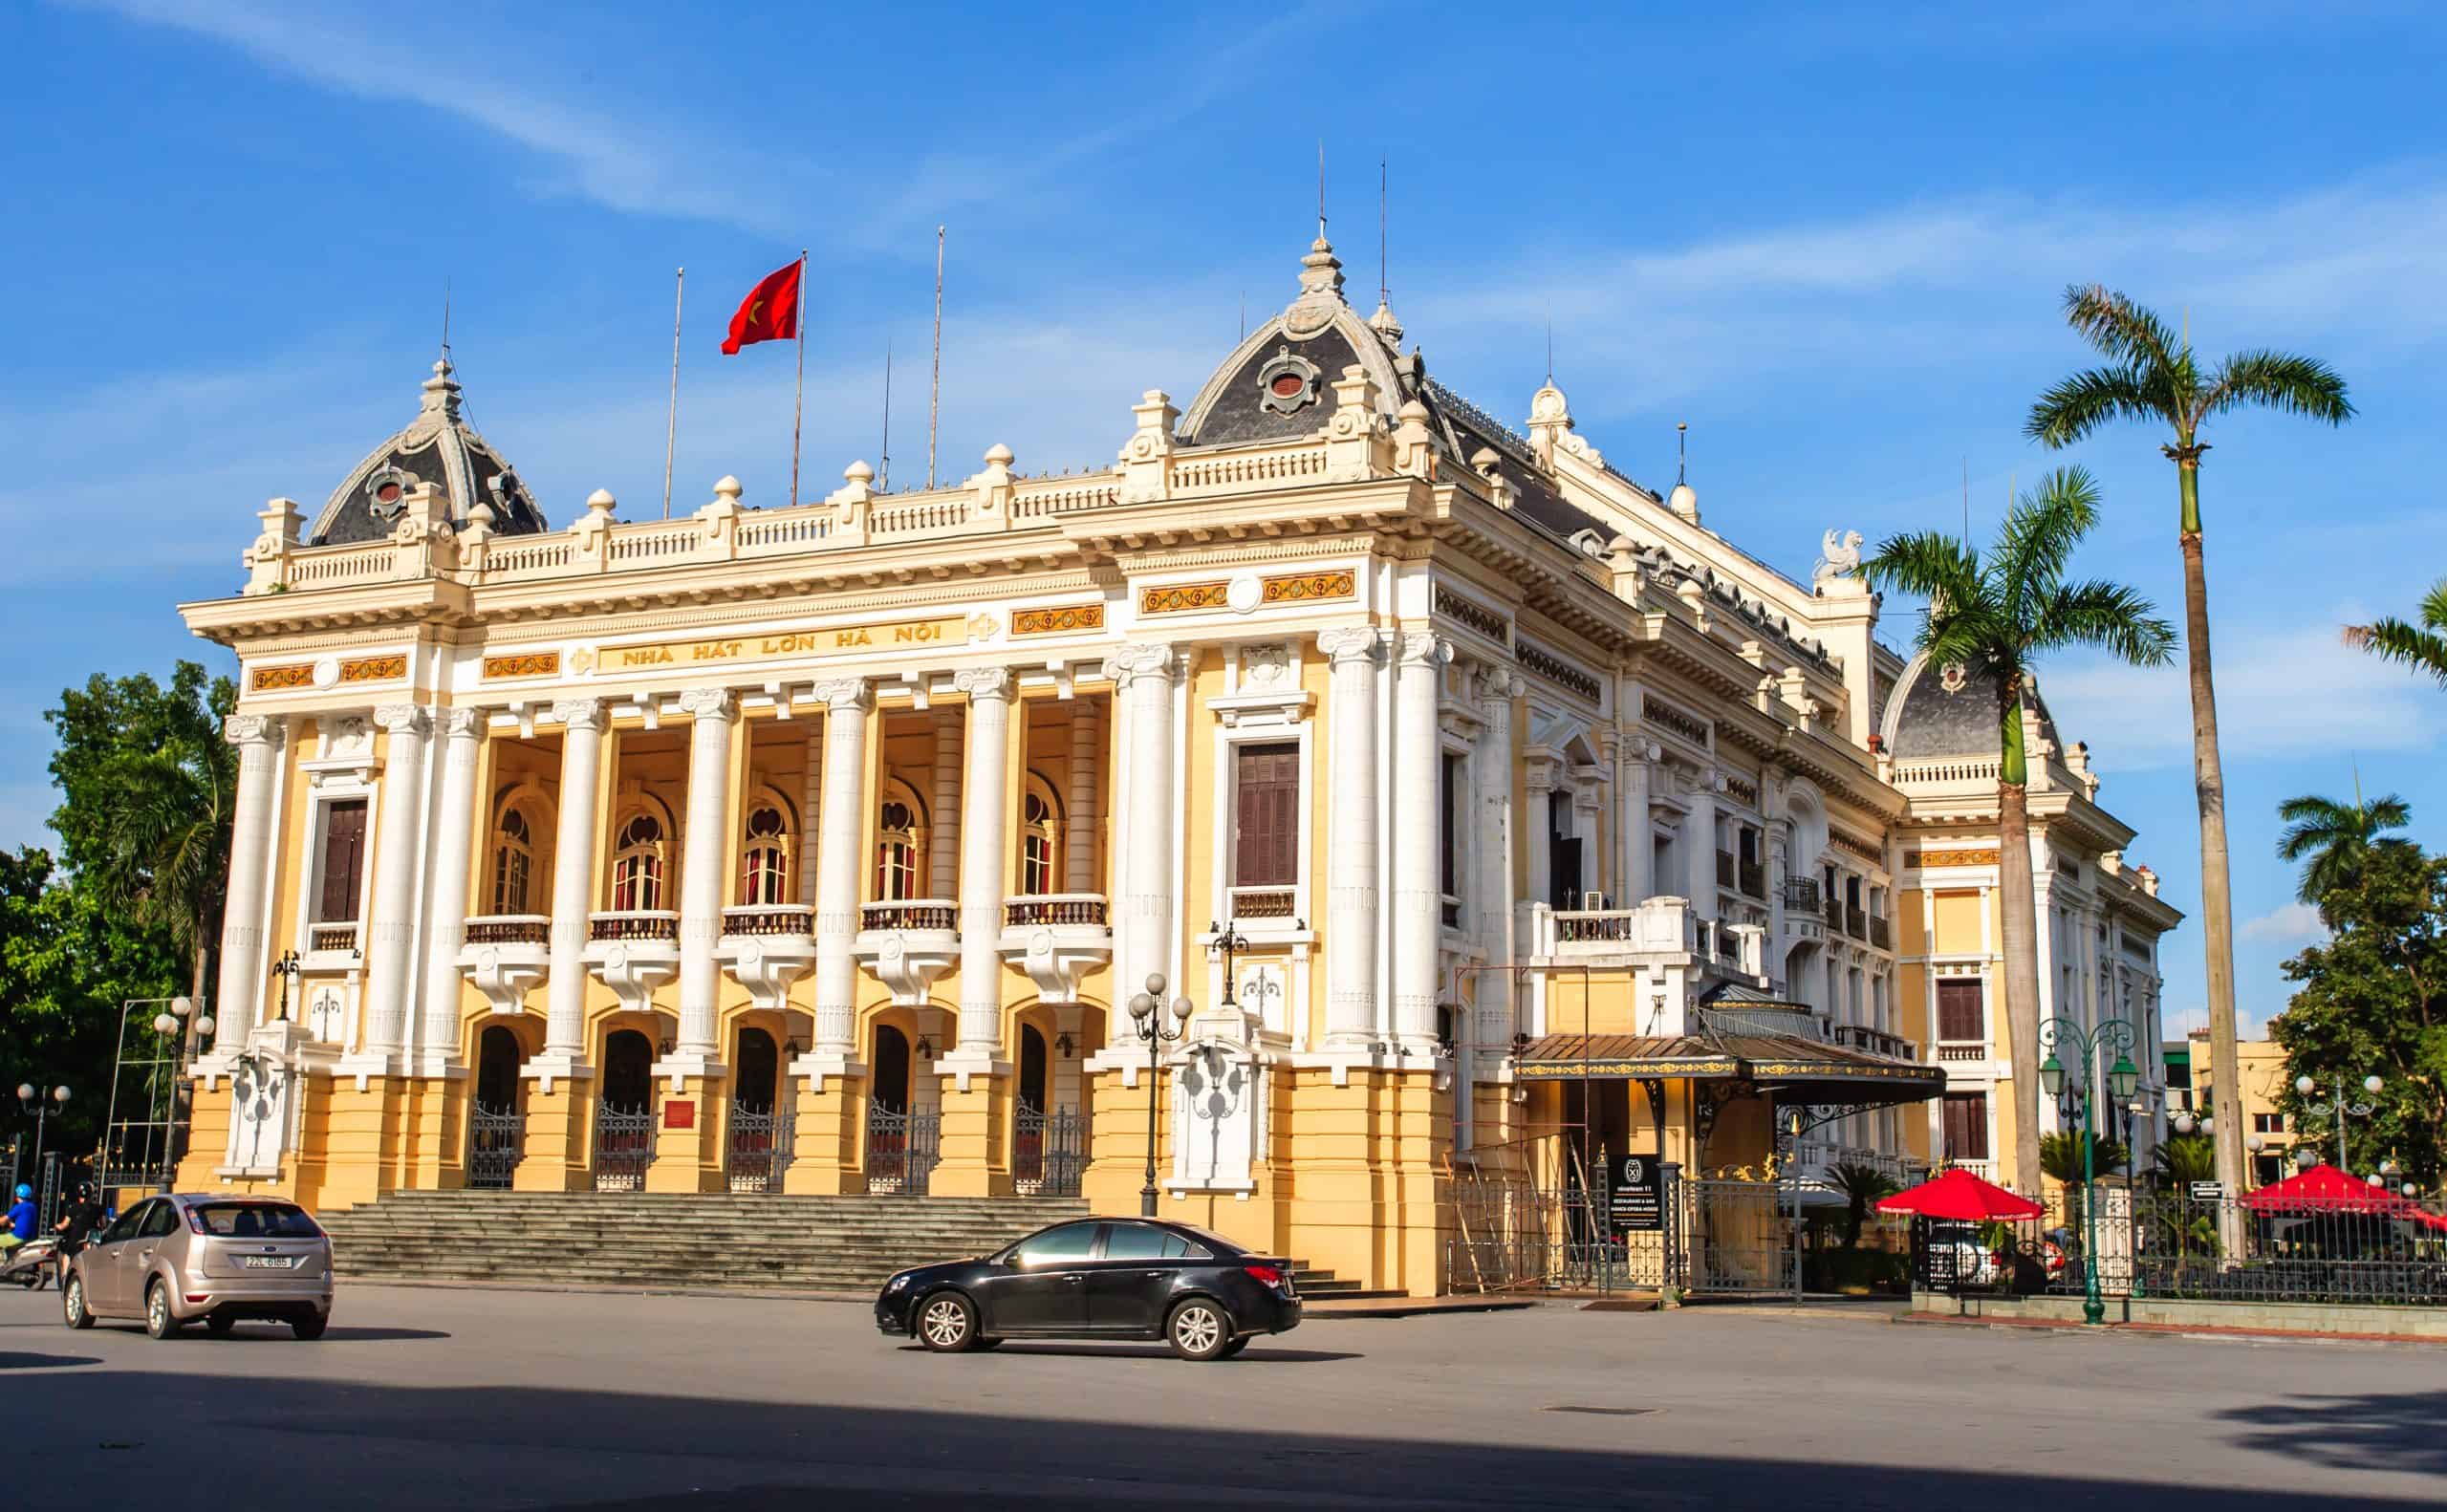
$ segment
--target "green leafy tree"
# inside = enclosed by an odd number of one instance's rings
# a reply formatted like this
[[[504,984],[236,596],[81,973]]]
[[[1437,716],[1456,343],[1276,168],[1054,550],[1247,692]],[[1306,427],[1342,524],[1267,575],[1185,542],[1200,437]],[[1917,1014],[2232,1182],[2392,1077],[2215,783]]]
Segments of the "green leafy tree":
[[[1835,1165],[1830,1173],[1830,1181],[1846,1199],[1844,1247],[1856,1248],[1871,1207],[1878,1200],[1898,1191],[1896,1184],[1878,1167],[1867,1163],[1847,1161]]]
[[[2067,576],[2073,551],[2097,520],[2098,489],[2085,469],[2069,467],[2049,473],[2012,506],[1984,555],[1954,536],[1933,531],[1890,537],[1859,570],[1873,587],[1913,593],[1929,603],[1918,642],[1933,665],[1955,663],[1994,674],[2001,749],[1998,800],[2005,1003],[2017,1109],[2013,1181],[2021,1192],[2037,1193],[2042,1179],[2038,1097],[2039,978],[2031,859],[2024,715],[2039,659],[2058,650],[2091,647],[2133,665],[2162,664],[2172,657],[2174,631],[2133,589],[2104,579],[2074,580]]]
[[[2370,853],[2375,847],[2411,845],[2406,839],[2386,836],[2386,832],[2404,828],[2410,821],[2410,805],[2393,793],[2365,801],[2359,795],[2350,804],[2316,795],[2303,795],[2284,800],[2278,813],[2287,826],[2279,838],[2276,851],[2281,860],[2305,863],[2298,884],[2299,900],[2324,908],[2329,894],[2358,885]]]
[[[2187,1192],[2192,1183],[2215,1180],[2215,1154],[2213,1141],[2205,1135],[2197,1133],[2172,1134],[2154,1149],[2151,1175],[2155,1182],[2162,1188]]]
[[[2438,1184],[2442,1161],[2441,1132],[2447,1125],[2447,859],[2407,845],[2375,847],[2367,858],[2362,886],[2328,895],[2331,938],[2285,962],[2285,974],[2297,987],[2285,1012],[2271,1021],[2270,1033],[2286,1054],[2285,1081],[2277,1103],[2302,1135],[2333,1160],[2335,1135],[2332,1118],[2312,1114],[2291,1084],[2298,1075],[2312,1075],[2324,1101],[2342,1081],[2354,1100],[2372,1102],[2374,1112],[2349,1124],[2350,1156],[2359,1174],[2393,1156],[2426,1187]],[[2372,1073],[2383,1079],[2377,1095],[2363,1094],[2359,1083]]]
[[[2209,420],[2244,407],[2273,409],[2339,426],[2354,414],[2343,378],[2318,358],[2269,350],[2247,350],[2203,368],[2184,334],[2121,294],[2095,285],[2068,288],[2063,309],[2069,325],[2106,359],[2106,365],[2074,374],[2041,395],[2026,421],[2026,434],[2054,449],[2070,445],[2113,421],[2132,420],[2160,426],[2170,437],[2161,449],[2178,469],[2178,540],[2184,576],[2185,637],[2195,738],[2196,785],[2201,833],[2202,919],[2215,1095],[2220,1107],[2240,1107],[2229,862],[2209,628],[2198,474],[2207,444],[2199,436]],[[2216,1138],[2220,1177],[2232,1192],[2244,1189],[2242,1130],[2220,1124]]]
[[[2045,1176],[2068,1186],[2079,1186],[2084,1178],[2082,1134],[2074,1130],[2045,1134],[2042,1140],[2042,1165]],[[2126,1147],[2111,1136],[2101,1134],[2093,1137],[2093,1172],[2100,1177],[2121,1169],[2129,1156]]]
[[[235,706],[235,685],[228,678],[212,679],[195,662],[180,661],[166,689],[146,674],[113,680],[97,673],[82,689],[64,690],[60,706],[48,714],[60,742],[50,766],[64,798],[52,822],[62,842],[63,859],[84,886],[159,939],[186,963],[186,993],[206,1004],[224,904],[236,776],[236,756],[221,736],[222,722]]]
[[[2396,661],[2447,684],[2447,579],[2434,586],[2421,601],[2418,625],[2390,616],[2367,624],[2345,627],[2345,642],[2386,659]]]

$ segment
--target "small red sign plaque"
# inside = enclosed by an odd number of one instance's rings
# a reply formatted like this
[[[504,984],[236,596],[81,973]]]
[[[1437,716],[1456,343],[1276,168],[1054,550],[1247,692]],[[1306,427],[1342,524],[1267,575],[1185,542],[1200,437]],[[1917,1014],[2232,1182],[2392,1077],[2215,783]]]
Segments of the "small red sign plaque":
[[[680,1130],[692,1129],[695,1125],[696,1106],[693,1101],[672,1100],[663,1104],[663,1126],[670,1130]]]

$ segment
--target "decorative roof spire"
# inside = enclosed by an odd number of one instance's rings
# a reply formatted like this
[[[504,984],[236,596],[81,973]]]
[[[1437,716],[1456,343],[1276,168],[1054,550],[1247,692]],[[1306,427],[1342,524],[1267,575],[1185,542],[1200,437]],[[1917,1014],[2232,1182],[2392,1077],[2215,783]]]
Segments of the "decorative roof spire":
[[[1297,339],[1316,335],[1331,325],[1338,312],[1348,307],[1343,296],[1342,266],[1326,236],[1319,234],[1303,259],[1299,281],[1301,292],[1285,313],[1286,333]]]
[[[461,386],[452,376],[453,368],[445,356],[433,363],[432,374],[422,385],[422,395],[421,408],[425,414],[439,414],[444,421],[455,423],[461,419]]]

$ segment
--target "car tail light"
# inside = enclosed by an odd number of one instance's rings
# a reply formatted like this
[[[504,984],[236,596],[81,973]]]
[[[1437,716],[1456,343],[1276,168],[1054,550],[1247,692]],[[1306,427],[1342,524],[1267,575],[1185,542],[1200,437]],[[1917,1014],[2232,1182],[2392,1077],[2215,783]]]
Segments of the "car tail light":
[[[195,1208],[186,1208],[184,1212],[185,1222],[194,1235],[209,1237],[209,1231],[200,1217],[200,1210]]]
[[[1250,1264],[1243,1267],[1245,1272],[1265,1285],[1279,1289],[1286,1285],[1287,1278],[1285,1272],[1276,1266],[1264,1264]]]
[[[189,1304],[200,1304],[209,1300],[210,1293],[189,1293],[184,1295],[184,1300]]]

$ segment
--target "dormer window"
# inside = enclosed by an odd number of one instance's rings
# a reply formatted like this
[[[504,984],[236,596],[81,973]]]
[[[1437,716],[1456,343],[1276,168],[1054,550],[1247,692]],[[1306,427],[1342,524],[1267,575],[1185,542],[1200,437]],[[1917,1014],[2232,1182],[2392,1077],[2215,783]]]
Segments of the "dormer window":
[[[1317,401],[1321,391],[1321,371],[1314,363],[1289,352],[1288,345],[1278,347],[1276,355],[1262,367],[1259,374],[1262,405],[1268,410],[1288,415]]]

